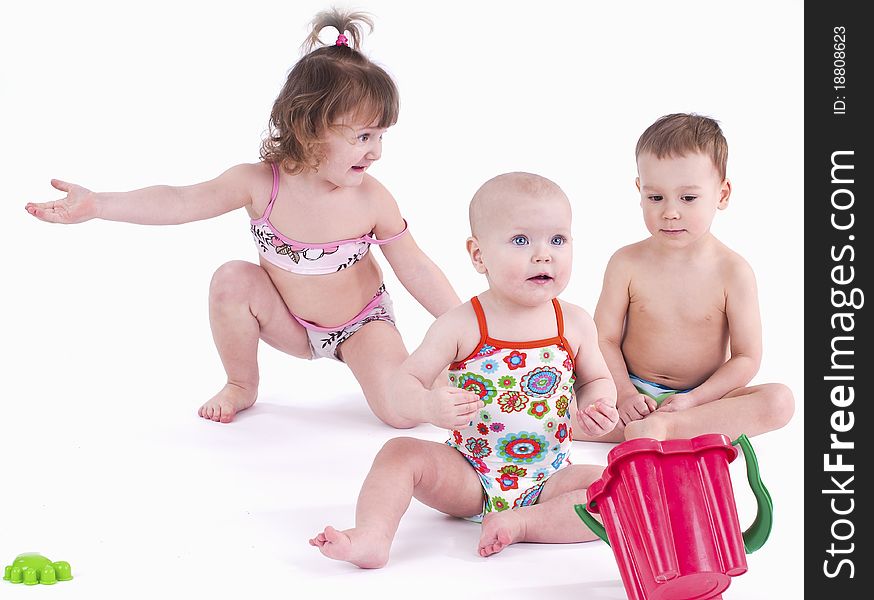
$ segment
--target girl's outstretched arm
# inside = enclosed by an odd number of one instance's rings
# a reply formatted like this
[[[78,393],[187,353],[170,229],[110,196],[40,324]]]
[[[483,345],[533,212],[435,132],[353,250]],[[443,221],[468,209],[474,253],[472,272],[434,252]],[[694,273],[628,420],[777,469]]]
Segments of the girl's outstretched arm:
[[[251,187],[264,167],[260,164],[241,164],[231,168],[212,180],[188,186],[174,186],[158,185],[127,192],[95,192],[73,183],[52,179],[51,183],[54,188],[66,193],[66,197],[51,202],[26,204],[25,209],[35,217],[46,222],[68,224],[79,223],[96,218],[107,220],[153,225],[179,224],[214,217],[251,203]]]

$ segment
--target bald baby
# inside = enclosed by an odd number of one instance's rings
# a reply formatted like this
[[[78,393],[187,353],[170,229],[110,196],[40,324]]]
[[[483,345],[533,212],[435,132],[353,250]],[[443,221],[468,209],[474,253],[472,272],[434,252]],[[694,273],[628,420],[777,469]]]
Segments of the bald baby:
[[[476,191],[469,205],[469,219],[472,236],[479,237],[483,232],[485,224],[491,223],[496,216],[511,214],[520,206],[539,204],[544,200],[556,203],[559,210],[566,210],[569,224],[571,216],[570,204],[562,189],[554,182],[542,176],[525,172],[510,172],[494,177],[487,181]]]

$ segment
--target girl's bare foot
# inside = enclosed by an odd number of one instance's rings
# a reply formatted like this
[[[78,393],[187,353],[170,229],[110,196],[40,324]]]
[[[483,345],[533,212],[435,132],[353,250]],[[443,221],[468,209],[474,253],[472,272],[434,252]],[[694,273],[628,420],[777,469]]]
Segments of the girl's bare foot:
[[[507,510],[500,512],[492,512],[485,515],[482,523],[481,536],[479,542],[479,552],[480,556],[486,557],[499,552],[509,545],[524,540],[526,532],[525,521],[521,514],[514,510]]]
[[[330,558],[349,562],[361,568],[381,568],[387,563],[391,544],[391,539],[387,536],[378,532],[359,530],[355,528],[339,531],[328,525],[324,531],[309,541],[310,545],[318,547],[321,553]]]
[[[252,406],[256,400],[257,390],[250,390],[228,382],[216,395],[199,408],[198,415],[206,419],[218,422],[227,423],[233,420],[235,414]]]

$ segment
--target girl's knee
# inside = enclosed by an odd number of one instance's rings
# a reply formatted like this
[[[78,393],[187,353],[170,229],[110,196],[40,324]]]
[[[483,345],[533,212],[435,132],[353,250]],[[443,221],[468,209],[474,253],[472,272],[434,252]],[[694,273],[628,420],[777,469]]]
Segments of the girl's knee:
[[[209,297],[212,302],[224,302],[245,296],[251,289],[251,283],[264,271],[260,266],[246,261],[236,260],[221,265],[214,273],[210,283]]]

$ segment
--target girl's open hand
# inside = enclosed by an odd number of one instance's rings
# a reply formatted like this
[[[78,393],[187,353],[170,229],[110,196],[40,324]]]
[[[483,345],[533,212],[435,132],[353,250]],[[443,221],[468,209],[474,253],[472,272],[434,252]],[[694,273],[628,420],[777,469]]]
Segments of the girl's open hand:
[[[89,190],[81,186],[52,178],[51,184],[55,189],[68,193],[63,199],[44,203],[27,203],[25,208],[30,214],[43,221],[55,223],[69,224],[80,223],[97,217],[97,208],[94,194]]]
[[[456,429],[467,426],[476,418],[477,412],[485,406],[477,394],[457,387],[446,386],[429,391],[428,401],[428,422],[440,427],[448,429]]]

